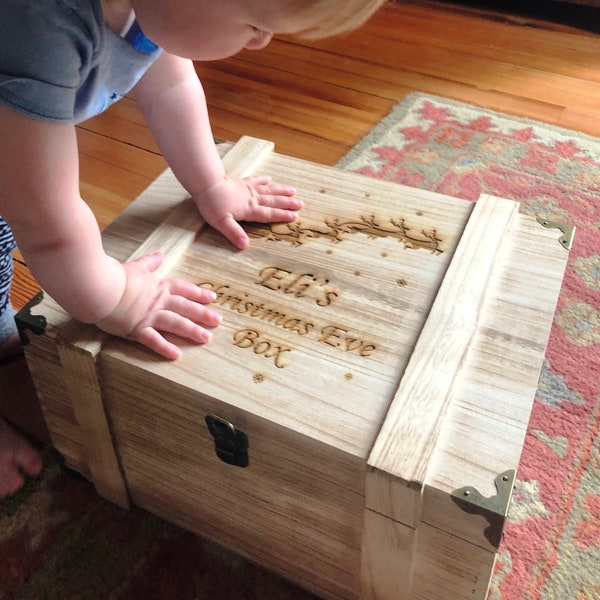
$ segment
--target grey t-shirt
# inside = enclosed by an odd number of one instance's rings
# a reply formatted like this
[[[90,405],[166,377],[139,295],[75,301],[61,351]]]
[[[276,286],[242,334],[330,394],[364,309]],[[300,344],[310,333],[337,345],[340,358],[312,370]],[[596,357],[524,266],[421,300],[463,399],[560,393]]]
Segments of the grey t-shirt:
[[[101,112],[129,92],[162,51],[150,43],[140,50],[108,28],[104,21],[99,0],[0,0],[0,102],[38,119],[61,122],[78,123]]]

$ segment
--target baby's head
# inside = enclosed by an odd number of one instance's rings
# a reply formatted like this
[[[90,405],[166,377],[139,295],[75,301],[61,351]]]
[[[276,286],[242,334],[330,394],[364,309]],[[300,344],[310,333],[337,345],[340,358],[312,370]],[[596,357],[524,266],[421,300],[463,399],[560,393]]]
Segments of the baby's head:
[[[354,30],[367,21],[386,0],[279,0],[272,5],[281,4],[283,10],[291,17],[296,16],[299,22],[313,24],[306,29],[293,34],[304,39],[319,39],[339,35]]]
[[[149,38],[167,51],[181,56],[198,60],[216,60],[235,54],[244,48],[257,49],[264,48],[275,34],[287,34],[309,39],[314,39],[337,35],[355,29],[367,20],[386,0],[129,0],[142,29]],[[120,0],[103,0],[107,2],[117,2]]]

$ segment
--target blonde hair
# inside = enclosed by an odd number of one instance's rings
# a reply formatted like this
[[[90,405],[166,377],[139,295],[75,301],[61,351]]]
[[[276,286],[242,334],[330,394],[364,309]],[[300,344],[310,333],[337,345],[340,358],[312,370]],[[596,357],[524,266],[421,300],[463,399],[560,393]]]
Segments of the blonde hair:
[[[369,19],[387,0],[289,0],[293,12],[314,18],[318,25],[296,34],[295,37],[310,40],[314,40],[346,33],[359,27]]]

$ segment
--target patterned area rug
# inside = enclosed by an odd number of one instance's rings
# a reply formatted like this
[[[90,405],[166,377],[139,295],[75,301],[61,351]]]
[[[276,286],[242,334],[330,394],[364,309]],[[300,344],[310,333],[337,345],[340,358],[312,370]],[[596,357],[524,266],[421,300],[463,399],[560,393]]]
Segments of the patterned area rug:
[[[590,600],[600,598],[600,262],[600,140],[438,98],[417,94],[408,97],[342,161],[341,166],[364,174],[475,201],[482,192],[520,200],[523,211],[578,227],[561,294],[519,471],[510,515],[488,599],[492,600]],[[137,509],[126,512],[98,498],[89,482],[61,468],[58,456],[48,450],[45,471],[39,479],[28,482],[18,495],[0,503],[0,599],[116,599],[317,600],[311,595],[232,554]]]

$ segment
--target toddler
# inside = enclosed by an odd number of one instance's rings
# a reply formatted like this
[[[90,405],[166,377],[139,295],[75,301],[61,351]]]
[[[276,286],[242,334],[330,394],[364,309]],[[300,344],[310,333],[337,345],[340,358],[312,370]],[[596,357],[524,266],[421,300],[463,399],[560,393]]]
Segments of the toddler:
[[[0,263],[0,360],[21,352],[8,294],[12,273],[12,253],[16,243],[40,285],[74,318],[141,344],[167,359],[177,359],[181,350],[161,334],[168,333],[202,344],[210,339],[210,329],[220,324],[220,316],[208,306],[215,294],[183,280],[158,278],[153,274],[163,259],[158,253],[122,265],[104,253],[95,217],[80,196],[75,125],[101,112],[131,90],[165,158],[205,220],[240,250],[248,246],[248,238],[238,221],[277,222],[292,221],[302,206],[293,189],[260,176],[238,179],[227,177],[214,144],[205,99],[192,60],[215,60],[233,55],[242,49],[263,49],[275,34],[290,34],[312,39],[338,34],[361,25],[385,0],[2,0],[0,7]],[[0,424],[0,498],[15,492],[23,484],[22,472],[34,476],[41,470],[40,456],[3,420]]]

